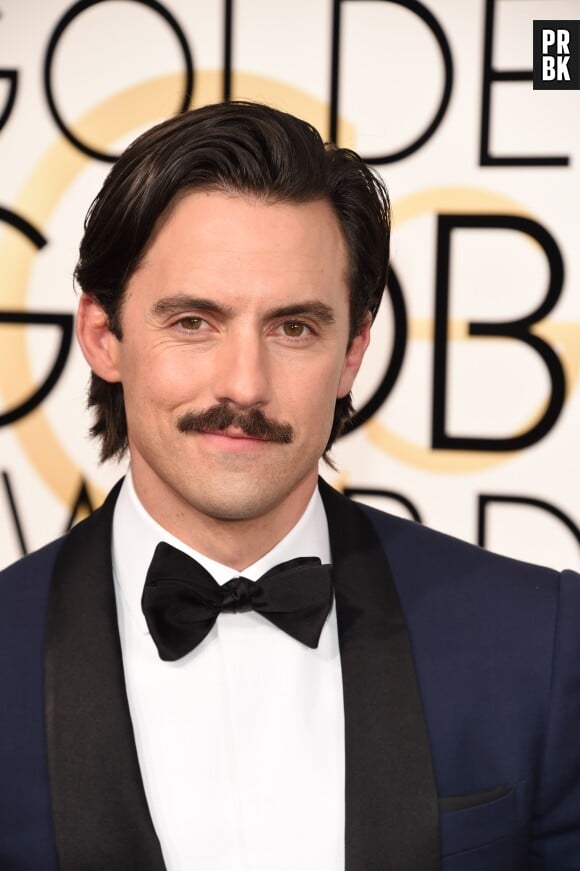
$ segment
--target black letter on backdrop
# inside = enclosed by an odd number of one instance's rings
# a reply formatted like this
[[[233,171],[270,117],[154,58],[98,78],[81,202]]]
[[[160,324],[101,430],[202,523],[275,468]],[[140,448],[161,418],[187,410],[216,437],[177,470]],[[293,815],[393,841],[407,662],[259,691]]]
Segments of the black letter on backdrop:
[[[232,61],[233,23],[234,0],[224,0],[224,50],[223,73],[223,101],[227,103],[231,98]]]
[[[422,523],[421,517],[416,507],[408,498],[401,494],[394,491],[374,488],[344,487],[344,495],[350,498],[358,496],[384,497],[398,502],[408,511],[411,518],[417,522]]]
[[[492,503],[514,504],[525,505],[540,509],[551,514],[564,524],[568,528],[580,544],[580,530],[567,514],[552,504],[540,499],[522,496],[494,494],[480,494],[478,502],[478,544],[484,548],[486,545],[486,530],[487,508]]]
[[[391,266],[388,273],[386,290],[389,296],[393,314],[394,336],[392,351],[386,370],[378,387],[370,399],[353,417],[346,425],[342,434],[345,435],[353,431],[370,419],[382,405],[391,391],[395,384],[402,366],[407,342],[407,318],[403,294],[399,280],[392,266]]]
[[[568,157],[542,156],[506,156],[502,157],[494,156],[489,153],[491,88],[494,81],[513,82],[532,81],[533,77],[532,70],[494,70],[493,65],[493,40],[494,32],[495,0],[486,0],[484,53],[483,58],[481,132],[480,141],[480,166],[566,166],[570,163]],[[530,55],[532,50],[530,38]]]
[[[8,501],[22,557],[26,555],[28,551],[20,518],[13,492],[9,476],[6,471],[2,471],[2,476],[4,487]]]
[[[69,517],[64,531],[68,532],[78,520],[83,518],[86,515],[90,515],[94,509],[84,478],[80,484],[79,489],[73,503]]]
[[[35,409],[46,398],[58,381],[67,361],[72,341],[74,319],[72,314],[49,313],[32,313],[25,311],[17,311],[7,312],[0,312],[0,324],[42,325],[57,326],[61,329],[61,340],[59,350],[55,361],[47,377],[40,387],[27,399],[15,408],[0,415],[0,428],[11,424],[24,417]]]
[[[0,116],[0,131],[5,126],[10,116],[15,103],[17,90],[18,78],[17,70],[0,69],[0,80],[5,78],[8,82],[8,96],[3,110]]]
[[[450,215],[438,215],[433,386],[432,447],[459,450],[500,451],[523,449],[542,439],[555,424],[564,404],[565,392],[565,375],[560,361],[554,349],[541,338],[530,332],[529,328],[542,319],[553,309],[561,294],[564,272],[562,257],[554,239],[543,226],[530,219],[512,215]],[[552,387],[551,395],[546,409],[540,420],[528,430],[516,436],[497,438],[450,436],[446,431],[447,330],[448,320],[451,231],[456,228],[510,229],[525,233],[537,241],[546,254],[550,269],[549,287],[543,302],[526,317],[506,322],[469,322],[469,336],[505,337],[521,341],[534,349],[541,357],[548,371]]]
[[[55,122],[65,137],[81,152],[92,158],[106,162],[114,162],[118,156],[102,152],[81,141],[66,125],[57,107],[53,92],[52,77],[52,66],[57,45],[66,28],[76,17],[91,7],[109,0],[81,0],[69,8],[57,24],[50,38],[45,58],[44,69],[44,85],[49,108]],[[192,98],[194,76],[192,55],[185,36],[177,21],[163,5],[155,0],[131,0],[154,11],[164,19],[173,31],[179,43],[183,53],[186,68],[185,87],[181,105],[178,111],[182,112],[188,109]]]
[[[437,19],[419,0],[380,0],[380,2],[392,2],[402,6],[418,16],[431,30],[440,48],[444,65],[444,88],[439,106],[432,120],[422,134],[411,144],[390,155],[363,157],[366,163],[374,165],[392,163],[405,158],[421,148],[434,133],[444,117],[451,97],[453,77],[453,67],[451,51],[444,32]],[[339,102],[340,33],[341,27],[341,4],[346,0],[334,0],[332,36],[330,115],[329,128],[331,141],[337,142]]]
[[[61,328],[61,342],[57,357],[53,366],[46,379],[36,392],[17,407],[0,415],[0,428],[13,423],[26,415],[36,408],[50,392],[57,382],[64,368],[71,346],[73,330],[73,316],[64,314],[34,313],[26,311],[0,311],[0,324],[54,325]],[[23,218],[11,211],[0,207],[0,220],[10,225],[27,237],[40,251],[45,245],[47,240],[36,228]],[[10,366],[12,361],[7,361]]]

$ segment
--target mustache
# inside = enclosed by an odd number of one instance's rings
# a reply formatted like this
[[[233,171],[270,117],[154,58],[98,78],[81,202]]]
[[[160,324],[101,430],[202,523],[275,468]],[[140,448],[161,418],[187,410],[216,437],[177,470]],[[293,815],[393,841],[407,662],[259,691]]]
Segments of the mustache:
[[[220,403],[205,410],[198,412],[187,412],[178,419],[177,426],[180,432],[213,432],[225,429],[232,426],[238,428],[249,437],[262,439],[281,444],[290,444],[294,439],[294,430],[289,423],[268,418],[257,407],[244,411],[237,410],[229,403]]]

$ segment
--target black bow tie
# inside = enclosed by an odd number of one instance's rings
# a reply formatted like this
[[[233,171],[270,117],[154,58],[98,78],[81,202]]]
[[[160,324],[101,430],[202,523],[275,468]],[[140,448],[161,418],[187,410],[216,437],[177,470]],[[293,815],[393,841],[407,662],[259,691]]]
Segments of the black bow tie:
[[[294,559],[276,566],[255,582],[242,577],[234,578],[222,586],[195,560],[163,541],[157,546],[147,575],[142,598],[142,608],[152,637],[158,649],[161,659],[171,661],[181,658],[198,645],[209,632],[221,612],[254,610],[296,639],[313,649],[317,647],[322,628],[332,603],[332,589],[329,565],[322,565],[320,559],[311,557]]]

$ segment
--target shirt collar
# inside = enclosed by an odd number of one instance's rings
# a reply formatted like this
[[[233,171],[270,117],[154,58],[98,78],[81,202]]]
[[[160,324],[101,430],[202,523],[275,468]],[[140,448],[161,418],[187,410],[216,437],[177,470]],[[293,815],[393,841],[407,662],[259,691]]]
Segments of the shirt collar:
[[[237,570],[217,562],[188,546],[166,530],[149,515],[137,496],[129,469],[122,486],[114,511],[112,555],[114,579],[124,602],[135,618],[146,626],[141,610],[141,599],[145,578],[157,544],[163,540],[197,560],[221,585],[241,574]],[[330,563],[330,546],[327,520],[319,490],[316,488],[304,512],[295,525],[271,550],[243,571],[243,576],[254,581],[279,563],[299,557],[312,556],[320,558],[322,563]]]

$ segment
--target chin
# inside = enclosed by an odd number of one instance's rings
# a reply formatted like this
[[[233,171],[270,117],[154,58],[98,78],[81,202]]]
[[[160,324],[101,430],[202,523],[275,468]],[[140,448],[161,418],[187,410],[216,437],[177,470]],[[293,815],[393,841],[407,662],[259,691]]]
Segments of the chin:
[[[251,488],[247,485],[242,487],[229,487],[226,491],[220,487],[212,492],[210,488],[197,489],[190,502],[196,510],[209,517],[219,520],[249,520],[260,516],[267,512],[279,501],[273,494],[267,494],[263,489],[259,492],[251,492]]]
[[[217,500],[195,506],[204,514],[216,520],[231,521],[240,521],[256,519],[266,513],[271,506],[262,503],[258,504],[254,501],[234,500],[227,500]]]

